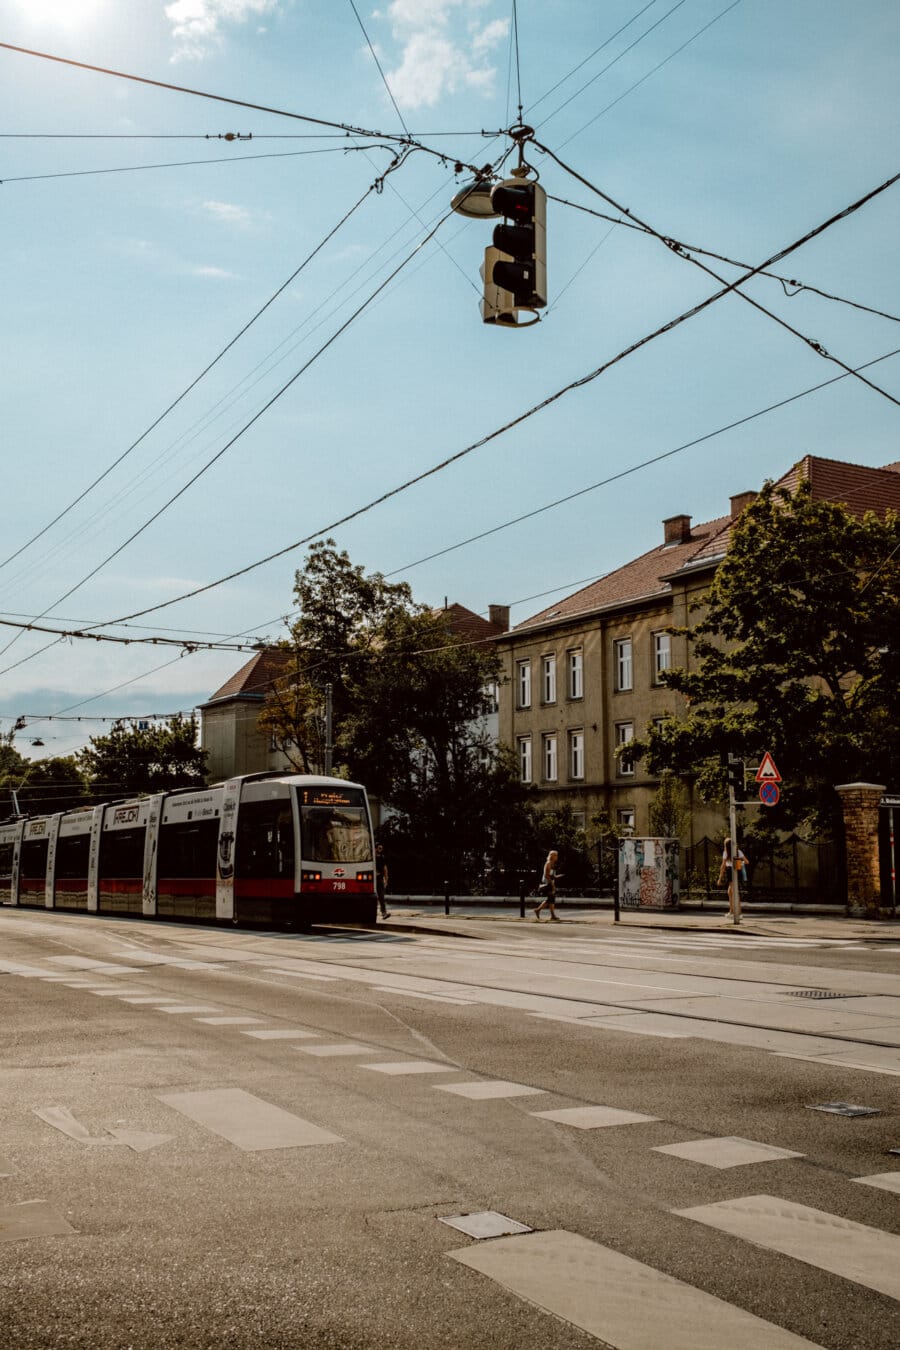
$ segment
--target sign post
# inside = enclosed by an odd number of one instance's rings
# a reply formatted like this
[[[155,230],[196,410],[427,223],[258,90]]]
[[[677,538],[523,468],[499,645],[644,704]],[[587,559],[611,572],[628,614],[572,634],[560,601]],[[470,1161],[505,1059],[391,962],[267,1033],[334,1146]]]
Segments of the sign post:
[[[737,926],[741,921],[741,904],[739,870],[737,866],[737,860],[739,853],[739,846],[737,836],[736,797],[734,782],[729,782],[729,830],[731,842],[731,891],[733,923]],[[735,762],[735,757],[729,754],[729,765]],[[743,775],[743,765],[740,773]]]

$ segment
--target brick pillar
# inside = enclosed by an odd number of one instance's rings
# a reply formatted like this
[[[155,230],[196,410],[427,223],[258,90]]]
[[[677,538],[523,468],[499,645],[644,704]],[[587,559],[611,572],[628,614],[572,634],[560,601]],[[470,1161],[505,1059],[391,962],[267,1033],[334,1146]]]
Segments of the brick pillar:
[[[842,805],[846,851],[848,912],[871,918],[878,918],[880,903],[880,885],[878,844],[879,802],[885,790],[883,786],[866,783],[835,785]]]

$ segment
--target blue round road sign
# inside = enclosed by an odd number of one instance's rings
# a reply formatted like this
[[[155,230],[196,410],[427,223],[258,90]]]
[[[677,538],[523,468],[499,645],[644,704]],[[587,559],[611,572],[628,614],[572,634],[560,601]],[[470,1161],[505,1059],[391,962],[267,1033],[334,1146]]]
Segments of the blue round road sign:
[[[762,804],[769,806],[773,806],[778,803],[780,796],[780,789],[777,783],[770,781],[766,781],[761,784],[759,791],[759,796]]]

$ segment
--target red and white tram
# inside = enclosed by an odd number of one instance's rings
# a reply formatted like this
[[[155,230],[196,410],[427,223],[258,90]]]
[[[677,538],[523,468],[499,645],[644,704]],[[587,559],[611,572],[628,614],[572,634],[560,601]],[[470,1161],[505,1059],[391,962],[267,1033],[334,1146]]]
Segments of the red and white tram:
[[[42,817],[20,819],[0,825],[0,903],[92,912],[305,926],[318,921],[375,923],[374,839],[365,788],[339,779],[278,773],[241,776],[205,789],[186,789]]]

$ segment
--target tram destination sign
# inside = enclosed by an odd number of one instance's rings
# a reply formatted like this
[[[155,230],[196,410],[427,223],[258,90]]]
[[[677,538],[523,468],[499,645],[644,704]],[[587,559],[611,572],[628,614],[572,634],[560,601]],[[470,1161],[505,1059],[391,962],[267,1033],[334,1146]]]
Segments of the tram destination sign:
[[[300,789],[301,802],[302,806],[323,807],[341,807],[362,806],[366,803],[363,790],[359,788],[336,789],[332,787],[322,788],[310,788],[304,787]]]

